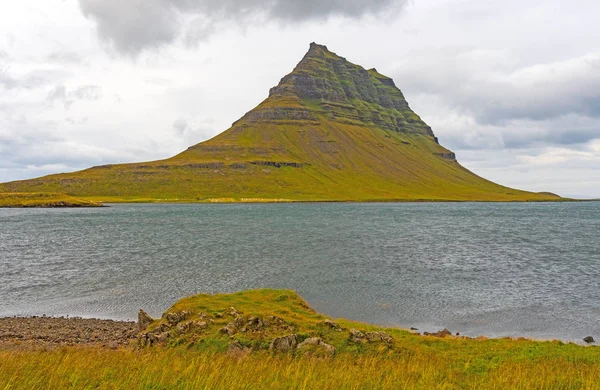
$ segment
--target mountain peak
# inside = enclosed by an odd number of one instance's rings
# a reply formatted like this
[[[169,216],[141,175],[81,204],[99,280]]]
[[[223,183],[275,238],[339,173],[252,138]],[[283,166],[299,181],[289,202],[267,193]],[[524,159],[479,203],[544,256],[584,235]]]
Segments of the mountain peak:
[[[312,42],[310,45],[309,49],[304,58],[310,57],[325,58],[335,58],[344,59],[336,54],[330,51],[326,45],[323,45]]]
[[[269,98],[256,109],[260,111],[268,108],[272,112],[258,115],[254,112],[249,113],[249,117],[288,120],[314,118],[324,114],[328,119],[347,123],[380,128],[406,133],[415,133],[433,137],[433,131],[410,108],[401,91],[396,86],[392,79],[379,73],[376,69],[367,70],[361,66],[352,63],[331,51],[326,46],[312,42],[308,51],[292,72],[283,78],[278,85],[270,90]],[[273,112],[274,107],[286,105],[286,111]]]
[[[319,50],[329,51],[327,47],[327,46],[315,43],[316,42],[312,42],[310,43],[309,52],[314,51],[321,51]]]

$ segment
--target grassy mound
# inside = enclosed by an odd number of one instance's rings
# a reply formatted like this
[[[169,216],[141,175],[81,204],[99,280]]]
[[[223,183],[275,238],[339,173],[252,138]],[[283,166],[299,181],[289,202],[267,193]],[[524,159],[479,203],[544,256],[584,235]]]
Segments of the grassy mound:
[[[0,207],[9,208],[49,208],[72,207],[101,207],[101,204],[93,201],[80,199],[59,193],[0,193]]]

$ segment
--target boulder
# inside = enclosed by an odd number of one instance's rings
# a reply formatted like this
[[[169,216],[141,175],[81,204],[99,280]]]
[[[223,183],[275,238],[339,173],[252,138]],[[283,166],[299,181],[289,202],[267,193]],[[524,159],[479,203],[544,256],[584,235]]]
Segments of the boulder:
[[[423,334],[427,336],[431,336],[441,338],[452,336],[452,334],[449,330],[445,328],[445,329],[439,331],[434,333],[424,332]]]
[[[292,350],[296,348],[298,344],[298,338],[296,334],[293,334],[281,337],[280,337],[273,340],[270,345],[270,350],[281,351],[283,352]]]
[[[169,338],[170,338],[170,333],[168,332],[164,332],[162,333],[156,337],[156,341],[160,344],[164,344],[163,345],[167,343]]]
[[[186,311],[181,311],[179,312],[172,312],[165,314],[165,320],[172,326],[176,325],[181,322],[187,319],[191,314],[190,312]]]
[[[327,319],[323,321],[323,324],[332,330],[341,331],[343,330],[341,326],[337,323],[329,319]]]
[[[230,309],[225,310],[224,314],[233,317],[237,317],[241,314],[240,313],[236,308],[232,307],[228,308]]]
[[[371,342],[378,342],[393,343],[393,339],[390,335],[385,332],[378,331],[376,332],[366,332],[365,335],[368,341]]]
[[[154,320],[143,310],[141,308],[138,314],[138,331],[140,332],[144,331]]]
[[[246,327],[246,331],[260,331],[264,329],[265,325],[263,319],[259,317],[251,317],[247,319],[245,329]]]
[[[595,341],[593,337],[592,336],[588,336],[584,338],[583,341],[589,344],[594,343]]]
[[[351,329],[350,332],[349,340],[352,342],[359,343],[364,343],[368,342],[366,335],[362,332],[356,329]]]
[[[305,353],[312,355],[319,356],[323,355],[329,357],[333,356],[335,352],[335,347],[329,344],[325,343],[322,339],[317,337],[312,337],[314,338],[309,338],[297,345],[297,349],[305,351]]]
[[[234,323],[229,323],[224,327],[220,329],[220,332],[224,334],[227,334],[231,336],[237,333],[237,329]]]

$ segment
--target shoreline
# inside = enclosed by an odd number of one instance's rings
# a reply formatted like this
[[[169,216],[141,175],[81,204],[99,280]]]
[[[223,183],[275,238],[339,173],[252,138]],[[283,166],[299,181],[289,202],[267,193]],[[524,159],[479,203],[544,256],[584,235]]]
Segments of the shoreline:
[[[0,350],[24,350],[28,351],[52,349],[61,347],[90,346],[111,349],[130,346],[137,342],[139,333],[139,323],[133,320],[120,320],[73,316],[24,316],[0,317]],[[409,332],[416,336],[477,341],[498,340],[505,340],[526,341],[540,343],[549,343],[558,342],[586,347],[597,346],[595,342],[587,343],[583,340],[569,340],[553,338],[543,339],[521,336],[488,336],[484,335],[470,336],[457,332],[452,332],[445,328],[434,332],[422,331],[414,327],[406,328],[395,326],[382,326],[386,328]]]
[[[128,346],[138,338],[138,327],[137,322],[108,320],[91,318],[69,317],[29,316],[31,317],[0,317],[0,350],[41,350],[73,346],[92,346],[111,349]]]
[[[117,204],[221,204],[307,204],[311,203],[318,204],[324,203],[341,204],[345,203],[356,204],[399,203],[397,204],[412,203],[489,203],[510,204],[521,203],[525,204],[540,203],[568,203],[591,202],[600,202],[600,199],[572,199],[566,198],[542,200],[464,200],[442,199],[377,199],[355,200],[337,200],[333,199],[321,200],[316,199],[310,200],[274,199],[243,199],[239,200],[233,199],[209,199],[197,201],[196,200],[160,199],[121,200],[117,199],[104,200],[94,197],[89,199],[104,205]]]

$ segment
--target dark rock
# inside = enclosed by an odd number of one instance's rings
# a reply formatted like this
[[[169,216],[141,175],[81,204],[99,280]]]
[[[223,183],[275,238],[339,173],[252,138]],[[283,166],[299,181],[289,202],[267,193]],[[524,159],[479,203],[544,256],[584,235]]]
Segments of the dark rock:
[[[426,332],[422,333],[426,336],[431,336],[436,337],[443,338],[447,337],[452,336],[452,333],[447,329],[443,329],[443,330],[433,333]]]
[[[589,344],[591,343],[595,343],[595,341],[593,337],[592,336],[588,336],[584,338],[583,341]]]
[[[250,161],[250,164],[255,165],[264,166],[268,166],[277,168],[286,167],[301,168],[304,166],[302,163],[292,162],[287,162],[267,161]]]
[[[141,308],[138,314],[138,331],[140,332],[144,331],[154,320],[143,310]]]
[[[251,317],[247,319],[246,328],[247,331],[262,331],[265,327],[263,319],[259,317]]]
[[[243,118],[248,122],[258,122],[281,121],[318,121],[313,112],[308,109],[297,107],[272,107],[261,109],[257,108],[247,113]],[[235,127],[237,122],[233,123]]]
[[[189,164],[185,165],[185,167],[195,169],[220,169],[225,168],[225,164],[222,162],[208,162],[204,163],[199,163]]]
[[[456,161],[456,157],[455,153],[451,152],[447,152],[449,153],[433,153],[436,155],[444,159],[455,161]]]
[[[342,331],[343,330],[341,326],[337,323],[330,320],[331,319],[327,319],[323,321],[323,324],[330,328],[330,329],[338,331]]]

